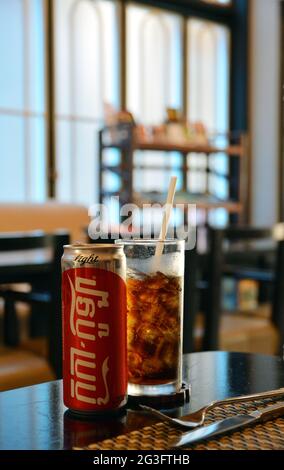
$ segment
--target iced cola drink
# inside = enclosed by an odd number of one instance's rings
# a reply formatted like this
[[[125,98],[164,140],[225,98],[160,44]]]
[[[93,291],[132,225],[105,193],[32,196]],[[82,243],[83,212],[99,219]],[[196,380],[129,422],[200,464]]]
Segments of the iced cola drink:
[[[159,258],[155,257],[155,241],[135,241],[123,241],[127,262],[127,337],[128,359],[128,391],[130,395],[153,395],[173,393],[181,387],[182,330],[183,301],[184,246],[182,241],[167,240],[164,245],[163,253]]]

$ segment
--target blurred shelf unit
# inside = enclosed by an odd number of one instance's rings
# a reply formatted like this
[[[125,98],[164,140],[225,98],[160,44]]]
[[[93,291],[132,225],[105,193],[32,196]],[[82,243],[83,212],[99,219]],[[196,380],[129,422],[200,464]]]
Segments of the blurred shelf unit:
[[[133,203],[141,207],[145,204],[154,203],[165,204],[166,194],[158,191],[144,192],[137,192],[134,186],[134,171],[155,170],[175,173],[176,168],[166,164],[154,166],[135,162],[135,151],[152,151],[154,160],[155,151],[164,152],[178,152],[182,157],[179,169],[182,175],[182,190],[177,192],[175,199],[175,204],[196,204],[197,208],[206,212],[214,209],[223,208],[229,213],[238,215],[238,220],[243,219],[243,210],[247,195],[246,172],[247,138],[245,134],[238,133],[220,134],[210,137],[206,143],[193,143],[184,141],[174,142],[165,138],[161,139],[153,138],[141,139],[134,125],[126,124],[120,124],[116,126],[103,128],[99,133],[99,156],[100,174],[99,190],[101,203],[107,198],[113,196],[119,196],[121,205],[127,203]],[[188,180],[190,169],[187,156],[191,154],[205,156],[206,162],[204,171],[206,180],[205,192],[193,193],[188,190]],[[226,178],[228,183],[230,198],[221,200],[209,191],[209,179],[212,174]],[[220,173],[210,165],[210,155],[222,154],[228,158],[228,174]],[[120,178],[120,191],[113,191],[105,188],[103,183],[105,172],[113,172]],[[109,164],[103,153],[107,149],[117,149],[121,152],[118,165]]]

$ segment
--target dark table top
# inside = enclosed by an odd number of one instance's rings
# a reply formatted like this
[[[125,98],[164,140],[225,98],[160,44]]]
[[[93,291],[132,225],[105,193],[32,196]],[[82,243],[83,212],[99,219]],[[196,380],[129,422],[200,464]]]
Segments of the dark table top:
[[[99,440],[134,430],[155,422],[155,418],[138,411],[128,409],[125,415],[115,419],[103,419],[99,421],[82,421],[70,418],[62,401],[62,381],[57,381],[0,393],[0,449],[68,449],[74,446],[83,446]],[[184,378],[191,383],[191,399],[189,403],[179,408],[172,409],[169,413],[178,416],[197,409],[213,400],[284,387],[284,363],[282,359],[270,356],[237,353],[215,352],[192,353],[184,356]]]

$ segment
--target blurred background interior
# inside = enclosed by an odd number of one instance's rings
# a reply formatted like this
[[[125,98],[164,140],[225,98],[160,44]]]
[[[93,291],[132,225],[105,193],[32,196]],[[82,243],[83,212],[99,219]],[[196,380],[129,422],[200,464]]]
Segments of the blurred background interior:
[[[88,241],[89,206],[101,201],[107,205],[109,228],[121,224],[118,208],[124,203],[142,204],[164,201],[171,174],[178,177],[176,202],[197,204],[197,246],[186,254],[184,344],[184,352],[220,349],[281,355],[284,341],[284,223],[283,75],[284,6],[282,0],[147,0],[143,1],[101,0],[0,0],[0,292],[1,308],[0,391],[61,377],[60,260],[62,245],[69,241]],[[175,208],[171,222],[177,225],[191,222],[183,211]],[[161,210],[146,213],[148,222],[161,219]],[[133,219],[133,229],[139,228],[139,212]]]

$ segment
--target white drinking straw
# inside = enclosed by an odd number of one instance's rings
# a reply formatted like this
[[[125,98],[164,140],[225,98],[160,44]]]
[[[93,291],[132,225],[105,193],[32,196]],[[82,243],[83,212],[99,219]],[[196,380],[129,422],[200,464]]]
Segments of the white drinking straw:
[[[155,258],[162,255],[164,244],[163,242],[165,241],[168,229],[169,222],[172,210],[173,204],[176,188],[177,178],[176,176],[172,176],[170,182],[165,209],[163,216],[163,219],[159,237],[159,241],[157,244],[155,252]]]

